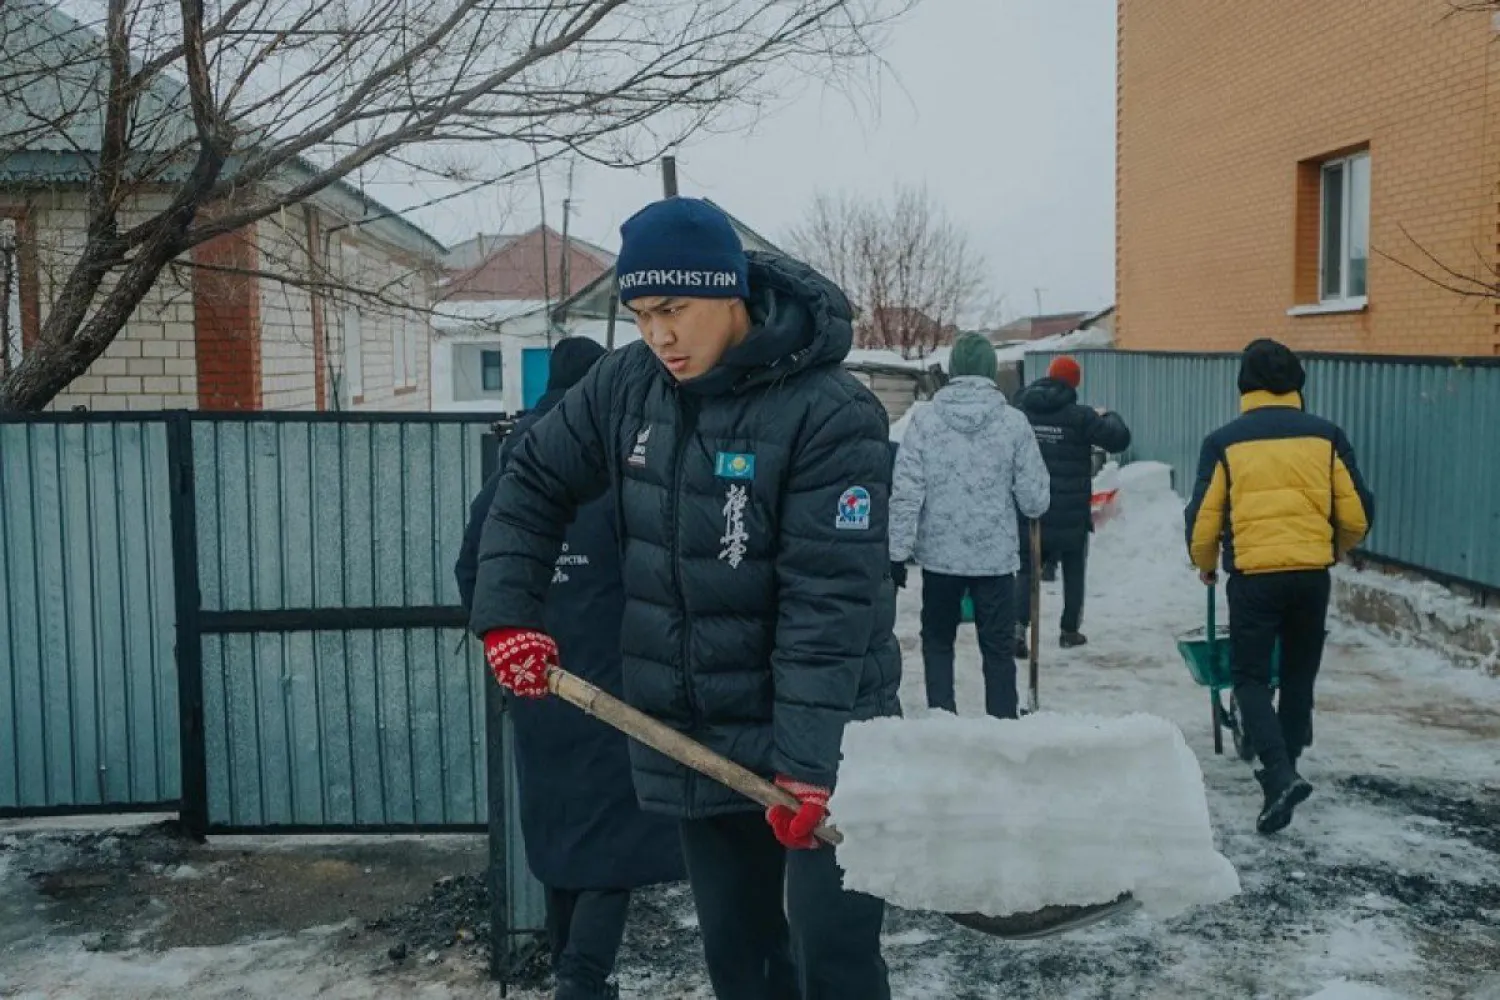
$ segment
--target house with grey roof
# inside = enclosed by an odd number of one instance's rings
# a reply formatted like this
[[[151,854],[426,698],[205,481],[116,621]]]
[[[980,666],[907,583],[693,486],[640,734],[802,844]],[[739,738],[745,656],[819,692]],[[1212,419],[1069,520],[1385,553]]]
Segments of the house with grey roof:
[[[194,248],[166,270],[107,350],[54,401],[54,406],[113,410],[174,408],[247,410],[300,409],[428,410],[430,398],[430,309],[446,250],[438,241],[353,185],[340,181],[274,215]],[[0,38],[6,39],[3,92],[0,96],[0,296],[4,296],[0,372],[18,361],[35,340],[85,241],[89,184],[100,147],[108,63],[101,35],[51,6],[34,0],[9,0],[0,7]],[[134,148],[141,157],[179,147],[193,126],[182,83],[158,74],[140,100]],[[124,222],[165,208],[189,163],[169,163],[132,191]],[[316,164],[298,159],[263,183],[286,189],[317,175]]]

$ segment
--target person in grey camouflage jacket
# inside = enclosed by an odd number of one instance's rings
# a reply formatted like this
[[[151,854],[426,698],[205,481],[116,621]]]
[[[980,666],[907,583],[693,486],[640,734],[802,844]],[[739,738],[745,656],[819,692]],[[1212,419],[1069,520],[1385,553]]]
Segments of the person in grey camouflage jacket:
[[[997,363],[994,349],[983,337],[967,333],[955,342],[950,361],[951,382],[936,394],[931,404],[914,413],[902,440],[895,465],[889,529],[893,579],[903,586],[907,561],[914,561],[923,571],[921,636],[928,706],[955,713],[954,646],[965,592],[972,598],[985,679],[987,713],[1000,718],[1016,718],[1018,705],[1013,640],[1015,574],[1021,565],[1017,510],[1026,518],[1039,518],[1050,506],[1050,478],[1026,415],[1010,407],[995,382]]]

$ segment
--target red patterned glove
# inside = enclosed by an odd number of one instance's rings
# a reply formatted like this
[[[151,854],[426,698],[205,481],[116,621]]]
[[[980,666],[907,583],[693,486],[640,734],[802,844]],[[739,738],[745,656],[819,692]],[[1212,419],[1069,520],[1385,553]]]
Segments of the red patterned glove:
[[[543,633],[531,630],[508,628],[493,630],[486,635],[484,643],[486,660],[500,685],[518,696],[528,698],[541,698],[549,694],[547,679],[548,668],[559,664],[558,647],[552,638]]]
[[[815,849],[820,845],[813,833],[828,814],[827,806],[831,793],[829,789],[797,781],[783,775],[776,778],[775,785],[799,799],[800,808],[796,810],[778,805],[767,809],[766,817],[778,841],[788,849],[800,850]]]

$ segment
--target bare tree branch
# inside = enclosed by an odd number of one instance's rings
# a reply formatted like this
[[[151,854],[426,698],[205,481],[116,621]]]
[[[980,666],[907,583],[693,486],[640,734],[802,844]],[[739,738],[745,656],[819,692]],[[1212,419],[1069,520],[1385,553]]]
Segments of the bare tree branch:
[[[54,150],[88,173],[87,238],[49,290],[37,341],[0,380],[0,410],[43,407],[106,350],[165,269],[192,274],[182,257],[191,247],[247,227],[369,172],[477,185],[506,183],[532,164],[573,156],[609,166],[638,166],[700,130],[740,128],[788,92],[795,77],[841,80],[849,67],[874,65],[889,28],[916,0],[394,0],[74,0],[87,22],[66,28],[39,0],[4,0],[5,65],[0,67],[0,159],[17,150]],[[391,213],[376,206],[344,224],[369,224]]]
[[[1500,267],[1487,261],[1477,246],[1473,248],[1476,261],[1476,272],[1465,272],[1440,258],[1411,234],[1402,224],[1399,228],[1402,235],[1421,256],[1426,264],[1415,264],[1379,247],[1373,248],[1376,255],[1446,291],[1468,298],[1500,299]]]
[[[981,306],[987,273],[982,257],[972,249],[960,228],[943,214],[924,188],[898,187],[889,203],[860,201],[847,196],[817,195],[807,221],[792,231],[789,242],[793,249],[841,286],[862,311],[855,330],[861,347],[895,350],[907,358],[922,357],[953,338],[959,324]]]

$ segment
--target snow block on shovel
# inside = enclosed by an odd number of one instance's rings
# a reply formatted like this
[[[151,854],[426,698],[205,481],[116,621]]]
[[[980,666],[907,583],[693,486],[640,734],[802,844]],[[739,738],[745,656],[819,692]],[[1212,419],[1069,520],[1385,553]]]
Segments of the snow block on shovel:
[[[1233,866],[1215,850],[1201,769],[1175,724],[1144,714],[1110,718],[1041,712],[1018,721],[937,716],[918,720],[882,719],[850,725],[845,732],[842,765],[830,813],[845,837],[838,854],[847,888],[878,896],[905,908],[1003,917],[1056,907],[1097,905],[1130,893],[1146,912],[1161,918],[1236,895],[1241,887]]]

